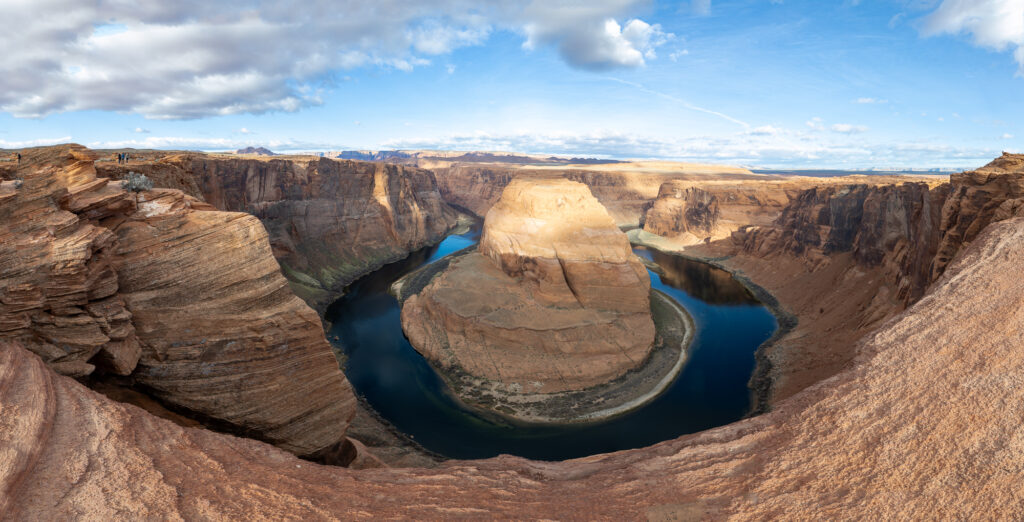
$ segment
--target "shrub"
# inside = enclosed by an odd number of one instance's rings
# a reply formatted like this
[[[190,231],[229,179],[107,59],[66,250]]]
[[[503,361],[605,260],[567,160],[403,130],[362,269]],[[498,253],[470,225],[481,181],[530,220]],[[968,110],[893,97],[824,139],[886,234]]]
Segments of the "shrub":
[[[130,171],[125,180],[123,180],[121,184],[122,188],[135,192],[147,191],[154,189],[154,183],[145,175]]]
[[[19,189],[22,187],[23,183],[23,179],[19,178],[15,178],[14,181],[14,187],[15,189]]]

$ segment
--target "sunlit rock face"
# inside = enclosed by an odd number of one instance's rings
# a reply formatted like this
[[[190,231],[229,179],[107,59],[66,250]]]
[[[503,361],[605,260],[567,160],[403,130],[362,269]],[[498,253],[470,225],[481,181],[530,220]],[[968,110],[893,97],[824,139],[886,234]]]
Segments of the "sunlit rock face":
[[[627,239],[585,185],[563,179],[514,180],[487,215],[479,251],[456,258],[444,272],[436,277],[421,293],[408,299],[403,309],[403,326],[412,344],[436,365],[507,385],[509,392],[544,393],[583,389],[612,380],[644,362],[655,338],[649,300],[650,283],[646,270],[631,252]]]
[[[632,253],[627,237],[618,229],[610,216],[585,185],[559,178],[542,180],[515,180],[506,188],[500,200],[488,211],[480,244],[480,253],[486,256],[506,274],[517,279],[532,290],[533,298],[544,305],[564,306],[575,302],[585,308],[631,312],[649,311],[648,292],[650,283],[645,269]]]
[[[325,338],[317,314],[292,293],[273,256],[266,231],[257,218],[243,213],[213,211],[213,207],[174,189],[156,189],[133,194],[107,178],[97,176],[94,153],[76,145],[25,150],[24,183],[0,182],[0,340],[17,341],[58,373],[73,376],[115,374],[129,377],[164,402],[199,414],[303,456],[343,442],[345,430],[355,411],[355,398]]]

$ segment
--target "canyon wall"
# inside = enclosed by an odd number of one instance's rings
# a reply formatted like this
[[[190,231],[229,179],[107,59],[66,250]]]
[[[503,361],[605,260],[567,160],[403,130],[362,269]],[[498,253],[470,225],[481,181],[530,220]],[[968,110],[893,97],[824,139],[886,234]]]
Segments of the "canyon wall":
[[[321,313],[351,281],[388,263],[402,258],[410,252],[440,241],[455,224],[457,213],[441,199],[433,172],[399,165],[300,157],[288,159],[233,158],[200,154],[171,155],[158,161],[127,165],[104,165],[101,169],[116,178],[131,170],[151,176],[159,185],[180,189],[222,210],[248,213],[258,217],[269,233],[273,251],[294,292]]]
[[[697,244],[729,237],[733,232],[746,226],[771,224],[807,182],[776,178],[769,178],[756,181],[740,181],[711,179],[699,180],[671,180],[661,185],[657,198],[644,205],[640,225],[644,231],[670,239],[674,244],[682,246]]]
[[[735,180],[764,180],[768,177],[756,175],[745,169],[724,166],[675,163],[639,162],[624,164],[560,167],[520,166],[496,164],[446,164],[435,167],[439,189],[445,201],[483,217],[494,203],[498,201],[506,185],[515,177],[545,177],[558,176],[585,184],[619,225],[638,225],[647,205],[657,197],[662,184],[672,179],[695,180],[707,180],[725,178]]]
[[[94,153],[76,145],[23,151],[27,165],[18,173],[25,178],[20,188],[9,180],[0,186],[0,283],[0,338],[16,341],[40,356],[53,369],[66,375],[115,374],[127,377],[167,403],[211,418],[302,455],[339,443],[355,410],[355,399],[325,339],[316,313],[291,293],[274,260],[266,232],[258,220],[246,214],[222,212],[179,191],[165,188],[133,194],[95,174]]]
[[[1024,328],[1024,218],[990,224],[958,256],[923,299],[863,339],[848,367],[829,379],[779,403],[771,413],[645,448],[562,462],[535,462],[509,457],[467,462],[449,462],[436,469],[371,470],[355,471],[309,463],[258,442],[175,425],[130,406],[114,403],[47,368],[37,357],[16,346],[0,346],[0,412],[18,412],[0,419],[0,519],[149,518],[412,518],[679,519],[988,518],[1014,520],[1024,517],[1019,486],[1024,477],[1020,422],[1014,407],[1024,402]]]

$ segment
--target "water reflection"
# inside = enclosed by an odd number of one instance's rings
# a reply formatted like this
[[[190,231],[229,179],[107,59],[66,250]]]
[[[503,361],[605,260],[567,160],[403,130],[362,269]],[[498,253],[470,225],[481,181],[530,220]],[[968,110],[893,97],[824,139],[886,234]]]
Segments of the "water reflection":
[[[635,253],[652,261],[660,267],[662,282],[682,290],[695,297],[710,304],[723,305],[747,305],[760,303],[745,286],[739,284],[729,272],[701,262],[636,246]]]

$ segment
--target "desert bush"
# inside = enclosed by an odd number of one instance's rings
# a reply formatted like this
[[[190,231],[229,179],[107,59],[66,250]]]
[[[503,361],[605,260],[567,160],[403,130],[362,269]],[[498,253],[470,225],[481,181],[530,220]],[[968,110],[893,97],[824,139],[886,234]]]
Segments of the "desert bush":
[[[122,188],[135,192],[139,192],[151,190],[154,188],[154,183],[146,176],[142,174],[130,171],[125,180],[123,180],[121,184]]]

